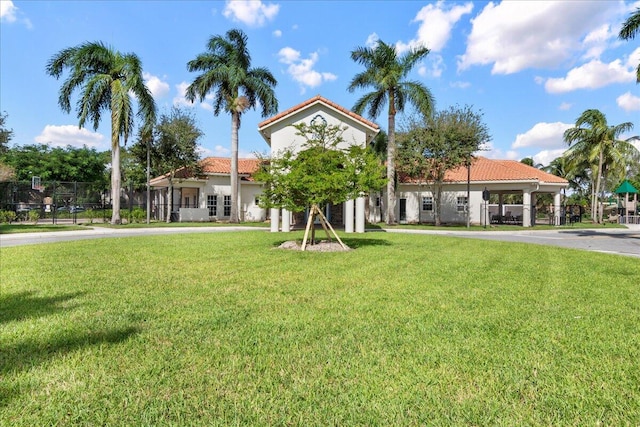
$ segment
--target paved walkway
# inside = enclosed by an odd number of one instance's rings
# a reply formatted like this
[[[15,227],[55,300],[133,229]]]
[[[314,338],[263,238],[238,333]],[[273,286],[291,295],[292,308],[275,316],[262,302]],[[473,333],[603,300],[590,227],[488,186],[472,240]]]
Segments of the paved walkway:
[[[453,237],[482,239],[548,245],[629,256],[640,258],[640,225],[628,225],[626,229],[612,228],[542,230],[526,229],[511,231],[418,230],[412,229],[390,229],[381,231],[395,233],[430,234],[446,235]],[[196,233],[209,233],[268,230],[266,227],[251,227],[234,226],[230,227],[175,227],[124,229],[96,227],[77,231],[46,232],[38,233],[24,233],[0,235],[0,248],[13,246],[98,238],[127,237],[142,235],[154,235]]]

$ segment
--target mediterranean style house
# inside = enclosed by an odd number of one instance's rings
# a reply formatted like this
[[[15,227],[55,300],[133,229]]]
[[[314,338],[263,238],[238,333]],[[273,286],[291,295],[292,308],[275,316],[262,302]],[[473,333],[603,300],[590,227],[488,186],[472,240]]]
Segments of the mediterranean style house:
[[[568,187],[568,181],[513,160],[494,160],[482,157],[475,157],[469,169],[463,167],[447,172],[443,186],[441,213],[441,222],[449,223],[487,224],[493,222],[512,222],[527,227],[534,225],[536,197],[544,193],[553,195],[554,223],[560,224],[562,191]],[[379,131],[379,126],[321,96],[316,96],[260,123],[257,130],[270,147],[273,156],[285,149],[299,150],[304,141],[296,133],[294,126],[299,123],[311,124],[317,122],[344,127],[344,145],[368,146]],[[215,221],[229,219],[231,207],[230,176],[230,158],[208,157],[201,161],[201,175],[194,176],[184,169],[175,174],[172,218],[179,221]],[[252,175],[260,165],[258,159],[239,159],[239,195],[237,199],[241,221],[269,221],[271,231],[289,231],[292,226],[304,226],[306,213],[293,214],[283,209],[264,209],[257,205],[262,183],[254,181]],[[383,220],[385,193],[381,192],[340,204],[325,206],[325,214],[332,224],[344,227],[346,232],[364,232],[366,222],[375,223]],[[396,217],[402,223],[434,222],[434,207],[433,188],[425,183],[400,177],[397,192]],[[164,206],[168,183],[166,174],[150,181],[155,191],[154,206]],[[518,195],[521,204],[505,204],[506,195]],[[491,200],[484,200],[489,194],[493,195]]]

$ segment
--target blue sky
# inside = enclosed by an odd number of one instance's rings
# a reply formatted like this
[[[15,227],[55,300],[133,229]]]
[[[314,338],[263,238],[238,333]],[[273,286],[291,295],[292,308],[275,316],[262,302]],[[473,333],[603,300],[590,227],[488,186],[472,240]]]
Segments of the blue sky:
[[[143,62],[145,78],[161,112],[168,112],[172,105],[193,109],[205,135],[201,141],[203,155],[229,156],[231,119],[228,115],[213,116],[210,102],[187,104],[184,99],[184,89],[197,75],[186,70],[186,63],[205,50],[205,44],[212,35],[222,35],[234,27],[247,33],[253,66],[267,66],[278,80],[276,93],[281,111],[319,94],[349,109],[364,92],[348,93],[347,88],[354,75],[363,69],[349,58],[355,47],[370,45],[379,39],[395,45],[401,51],[422,44],[432,51],[409,77],[426,85],[435,97],[438,109],[467,104],[482,112],[493,137],[483,155],[493,158],[516,159],[533,156],[538,163],[547,164],[565,149],[561,135],[585,109],[601,109],[611,125],[629,121],[635,124],[633,135],[640,134],[640,85],[635,84],[635,68],[640,61],[640,40],[625,42],[617,39],[621,23],[640,5],[640,1],[522,1],[500,2],[344,1],[16,1],[0,0],[0,110],[8,113],[8,126],[14,130],[13,144],[87,145],[103,151],[109,148],[110,123],[106,115],[99,129],[79,129],[76,114],[64,114],[57,105],[59,82],[45,74],[46,61],[59,50],[88,41],[102,41],[122,53],[135,52]],[[262,118],[256,110],[244,114],[240,134],[240,156],[268,152],[268,147],[256,130]],[[374,120],[385,130],[387,119],[385,113]]]

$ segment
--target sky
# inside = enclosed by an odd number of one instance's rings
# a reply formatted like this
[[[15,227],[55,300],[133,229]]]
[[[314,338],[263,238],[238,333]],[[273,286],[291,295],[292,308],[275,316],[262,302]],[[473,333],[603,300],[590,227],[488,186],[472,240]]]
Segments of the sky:
[[[211,98],[191,105],[184,97],[184,90],[198,75],[187,71],[186,63],[205,51],[208,39],[236,28],[246,33],[253,67],[267,67],[278,81],[275,91],[281,112],[319,94],[349,110],[366,91],[349,92],[347,88],[355,75],[365,69],[351,60],[350,54],[356,47],[375,46],[377,39],[395,45],[400,54],[420,45],[431,49],[425,60],[418,64],[407,78],[422,83],[432,92],[438,110],[467,105],[482,114],[492,137],[480,155],[498,159],[532,158],[544,166],[568,148],[561,136],[587,108],[604,112],[610,125],[631,121],[636,129],[623,138],[640,134],[640,84],[635,84],[635,69],[640,61],[640,39],[622,41],[617,38],[622,22],[640,6],[640,1],[605,0],[468,2],[440,1],[315,1],[311,0],[249,1],[149,1],[18,1],[0,0],[0,111],[9,114],[5,124],[14,131],[13,145],[44,143],[54,146],[86,146],[102,151],[110,149],[110,119],[106,113],[97,131],[91,126],[79,129],[76,111],[66,114],[58,106],[59,89],[67,73],[59,81],[45,73],[46,62],[59,50],[86,42],[100,41],[123,53],[134,53],[142,60],[145,82],[153,94],[160,114],[169,112],[173,105],[191,110],[205,136],[200,140],[202,156],[230,156],[231,120],[228,114],[213,115]],[[240,158],[269,153],[269,147],[256,130],[263,119],[259,108],[244,113],[239,136]],[[377,119],[366,116],[387,130],[386,109]],[[400,114],[395,121],[401,124],[404,116]]]

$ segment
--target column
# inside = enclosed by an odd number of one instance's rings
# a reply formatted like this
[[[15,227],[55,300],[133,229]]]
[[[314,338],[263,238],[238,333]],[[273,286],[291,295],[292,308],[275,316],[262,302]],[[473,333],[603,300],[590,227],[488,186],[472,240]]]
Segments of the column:
[[[365,199],[362,195],[356,199],[356,209],[355,214],[356,218],[355,221],[356,233],[365,233]]]
[[[522,227],[531,227],[531,189],[523,189],[523,206]]]
[[[283,208],[282,211],[282,232],[290,232],[290,211],[287,210]]]
[[[554,225],[560,225],[561,207],[561,196],[560,192],[556,192],[554,195]]]
[[[344,225],[346,233],[354,233],[354,199],[349,199],[344,204]]]
[[[271,220],[270,227],[270,231],[273,232],[278,232],[279,230],[279,209],[277,208],[271,208],[270,211],[270,222]]]

